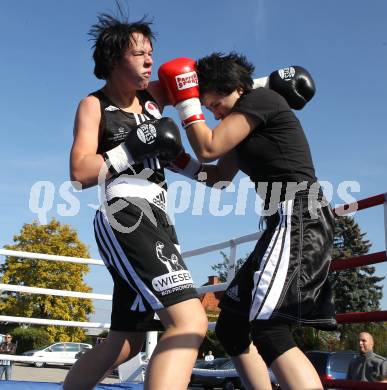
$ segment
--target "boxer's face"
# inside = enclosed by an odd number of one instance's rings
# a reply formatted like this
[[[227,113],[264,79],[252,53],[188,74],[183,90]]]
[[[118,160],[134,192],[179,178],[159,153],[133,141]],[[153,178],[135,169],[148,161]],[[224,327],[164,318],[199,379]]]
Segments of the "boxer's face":
[[[217,120],[223,120],[231,111],[236,102],[242,94],[241,90],[237,89],[230,94],[225,96],[218,93],[210,91],[205,93],[201,96],[201,100],[204,106],[212,112]]]
[[[152,57],[153,49],[150,40],[139,33],[133,33],[131,43],[124,53],[120,62],[114,67],[114,71],[119,73],[119,78],[126,82],[130,83],[134,89],[146,89],[151,77],[153,61]]]

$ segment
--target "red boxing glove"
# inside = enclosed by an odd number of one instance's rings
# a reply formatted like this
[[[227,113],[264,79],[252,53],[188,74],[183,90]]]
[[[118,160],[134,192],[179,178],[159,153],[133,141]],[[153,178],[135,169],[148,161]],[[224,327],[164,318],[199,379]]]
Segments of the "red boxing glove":
[[[195,61],[188,58],[178,58],[161,65],[158,71],[158,76],[161,84],[166,91],[169,100],[179,112],[180,118],[184,127],[191,125],[192,123],[204,121],[204,116],[202,112],[199,96],[198,80],[195,68]]]

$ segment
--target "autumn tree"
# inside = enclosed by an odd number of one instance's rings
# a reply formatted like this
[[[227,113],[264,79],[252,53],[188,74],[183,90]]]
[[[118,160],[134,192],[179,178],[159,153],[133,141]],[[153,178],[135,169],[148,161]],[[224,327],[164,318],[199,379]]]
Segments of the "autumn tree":
[[[82,280],[89,269],[88,265],[56,261],[48,261],[36,259],[27,259],[16,256],[7,256],[4,264],[0,265],[0,282],[6,284],[85,292],[90,292],[91,288]],[[91,300],[87,299],[36,294],[17,293],[6,291],[1,291],[0,312],[5,315],[61,320],[86,321],[89,315],[94,311]],[[13,236],[14,244],[4,246],[5,249],[85,258],[90,258],[87,246],[80,241],[75,230],[68,225],[62,225],[54,218],[49,224],[43,225],[36,222],[23,225],[20,234]],[[61,341],[81,341],[86,337],[83,329],[75,327],[47,326],[45,328],[52,342]]]
[[[340,313],[349,312],[366,312],[380,310],[380,301],[383,295],[382,290],[383,286],[379,284],[385,278],[376,276],[374,266],[355,267],[334,272],[329,275],[334,293],[336,312]],[[353,217],[344,216],[336,218],[335,229],[333,255],[333,259],[343,259],[363,255],[369,252],[371,245],[370,241],[365,238],[366,233],[362,233],[359,226],[355,221]],[[368,331],[373,334],[379,334],[386,339],[386,332],[385,324],[366,324],[340,325],[339,327],[341,348],[352,349],[357,346],[357,336],[360,331]]]

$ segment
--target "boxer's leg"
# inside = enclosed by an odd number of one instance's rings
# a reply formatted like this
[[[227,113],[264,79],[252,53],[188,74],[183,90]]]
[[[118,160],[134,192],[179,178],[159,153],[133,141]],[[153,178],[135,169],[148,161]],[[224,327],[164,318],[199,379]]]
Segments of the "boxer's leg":
[[[139,297],[131,297],[122,302],[121,310],[132,311],[131,317],[139,319],[137,312],[156,312],[166,329],[154,351],[148,365],[144,388],[155,390],[186,389],[189,381],[199,348],[207,330],[207,318],[200,302],[190,274],[181,256],[175,231],[164,212],[152,205],[152,210],[156,221],[156,225],[144,215],[137,229],[128,234],[117,231],[111,232],[105,219],[99,218],[100,225],[104,228],[120,259],[115,260],[112,252],[112,265],[123,279],[137,291]],[[127,210],[115,215],[123,226],[133,226],[141,215],[141,210],[137,210],[135,206],[128,206]],[[121,315],[122,319],[116,323],[127,328],[131,326],[131,322],[127,322]],[[137,330],[141,331],[141,326],[147,324],[140,321],[135,321],[140,326]]]
[[[317,390],[322,389],[321,382],[317,373],[313,366],[304,354],[297,347],[294,341],[292,334],[291,326],[287,324],[274,320],[268,320],[264,321],[254,321],[251,325],[251,334],[253,342],[262,358],[268,367],[271,367],[282,389],[297,390],[306,390],[310,389]]]
[[[197,358],[199,348],[206,334],[208,324],[206,315],[199,299],[194,298],[170,306],[157,312],[157,313],[166,329],[159,340],[150,360],[144,385],[144,390],[186,390],[188,385],[194,364]]]
[[[222,310],[218,319],[216,327],[216,334],[226,351],[231,357],[244,385],[248,389],[271,389],[271,385],[267,367],[250,338],[250,325],[249,316],[253,286],[253,275],[271,240],[273,229],[271,225],[264,233],[258,242],[254,250],[251,254],[228,287],[220,303]]]
[[[287,390],[322,390],[323,388],[322,384],[317,372],[312,364],[299,348],[295,347],[280,355],[272,364],[271,367],[282,389]]]
[[[238,373],[246,389],[260,389],[262,390],[271,389],[271,386],[267,368],[262,358],[258,353],[256,348],[251,341],[250,334],[250,324],[247,316],[240,316],[223,309],[219,316],[216,326],[216,333],[219,340],[231,358]]]
[[[281,388],[298,390],[319,389],[323,388],[316,370],[303,353],[297,347],[293,339],[290,324],[304,324],[317,327],[332,324],[331,318],[320,317],[320,305],[319,300],[329,264],[326,260],[325,252],[329,246],[328,230],[325,226],[322,211],[318,220],[310,215],[307,194],[300,193],[292,200],[286,201],[280,204],[281,218],[274,235],[270,253],[266,256],[266,262],[257,270],[254,278],[255,286],[250,314],[252,340],[268,366],[272,368],[279,382]],[[328,307],[332,302],[328,301]]]
[[[145,332],[130,332],[110,331],[106,340],[96,346],[91,350],[86,352],[72,367],[64,381],[63,390],[90,390],[110,373],[113,368],[123,363],[138,354],[141,350],[144,342],[145,336]]]

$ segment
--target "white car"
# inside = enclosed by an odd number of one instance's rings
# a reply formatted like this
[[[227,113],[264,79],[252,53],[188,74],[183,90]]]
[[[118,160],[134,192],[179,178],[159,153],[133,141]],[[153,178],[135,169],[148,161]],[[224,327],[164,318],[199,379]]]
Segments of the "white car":
[[[32,350],[24,352],[23,355],[28,356],[45,357],[49,359],[64,358],[70,359],[74,359],[76,354],[85,349],[92,349],[92,344],[73,342],[59,342],[46,347],[40,350]],[[30,363],[38,367],[42,367],[47,363],[41,362],[34,362]],[[53,364],[59,364],[57,363],[50,363]]]

